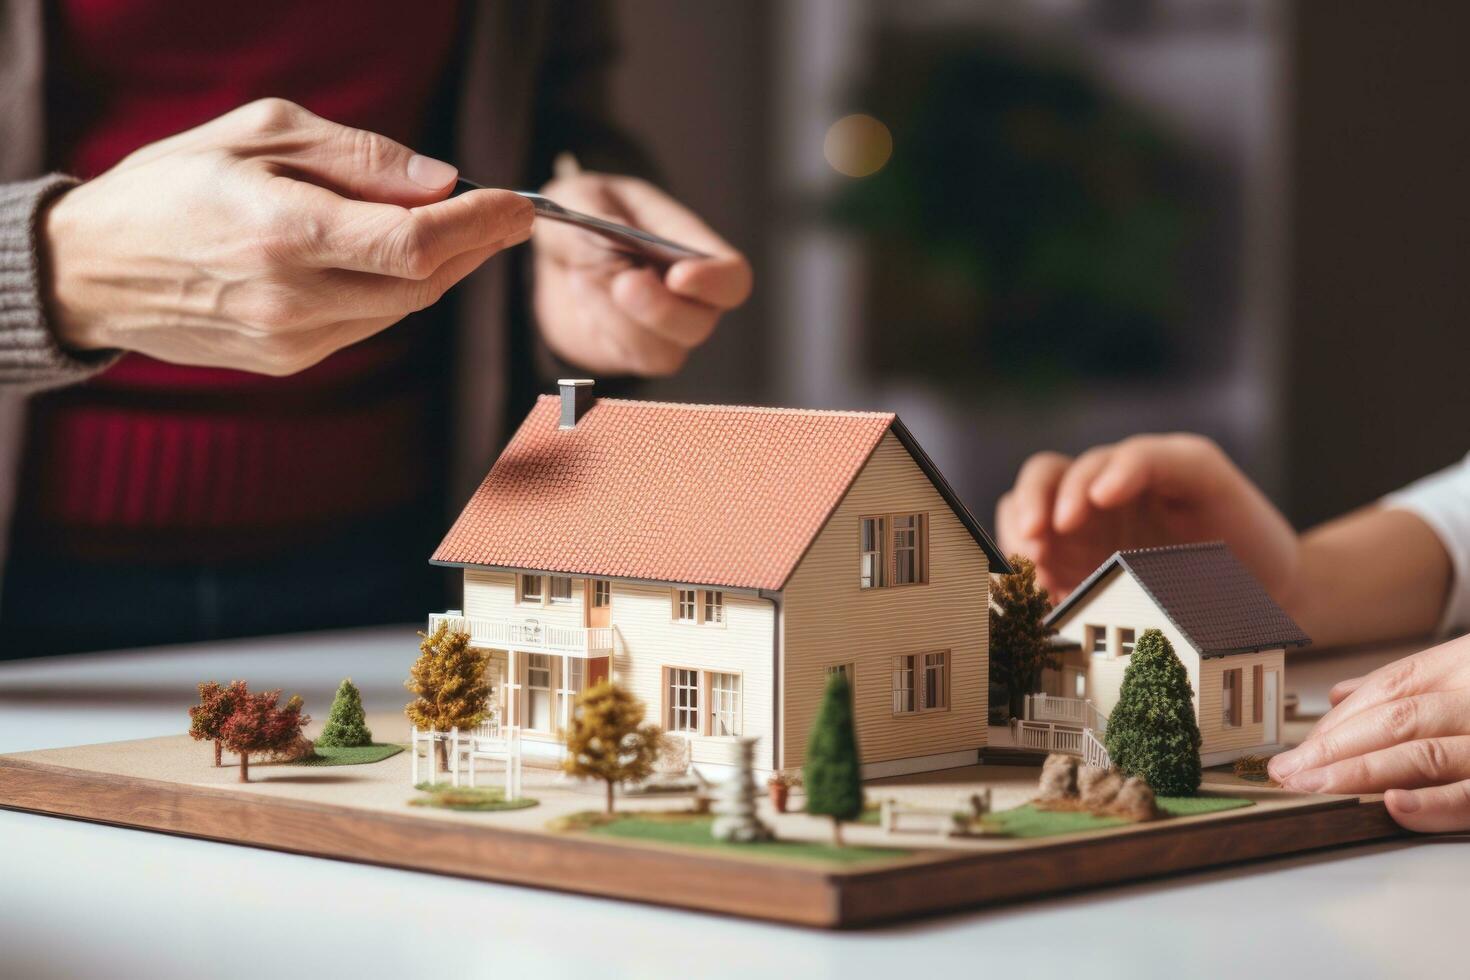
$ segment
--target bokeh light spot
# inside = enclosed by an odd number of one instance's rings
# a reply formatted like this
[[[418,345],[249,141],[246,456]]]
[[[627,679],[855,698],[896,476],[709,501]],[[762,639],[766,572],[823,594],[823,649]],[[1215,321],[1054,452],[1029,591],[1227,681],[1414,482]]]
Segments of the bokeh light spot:
[[[835,121],[827,132],[824,143],[824,156],[832,168],[843,175],[856,178],[869,176],[879,171],[891,157],[893,146],[892,136],[886,125],[874,117],[864,114],[852,114]]]

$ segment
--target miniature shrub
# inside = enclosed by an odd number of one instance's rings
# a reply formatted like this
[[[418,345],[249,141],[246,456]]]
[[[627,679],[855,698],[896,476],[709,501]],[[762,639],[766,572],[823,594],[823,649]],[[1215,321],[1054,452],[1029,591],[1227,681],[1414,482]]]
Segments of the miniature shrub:
[[[317,745],[324,747],[353,747],[371,745],[373,735],[365,722],[365,716],[360,693],[350,679],[345,679],[341,683],[333,700],[327,721],[321,733],[316,740]]]
[[[1140,776],[1158,796],[1193,796],[1201,782],[1200,746],[1201,738],[1193,707],[1193,695],[1186,669],[1160,631],[1153,629],[1145,631],[1139,638],[1124,675],[1117,704],[1108,720],[1104,741],[1113,763],[1126,774]]]

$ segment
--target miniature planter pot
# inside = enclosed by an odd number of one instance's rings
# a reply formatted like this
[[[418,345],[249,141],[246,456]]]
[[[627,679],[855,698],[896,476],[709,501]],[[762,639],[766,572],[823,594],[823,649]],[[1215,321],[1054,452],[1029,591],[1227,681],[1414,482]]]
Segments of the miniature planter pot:
[[[777,813],[786,813],[790,794],[790,785],[785,782],[772,781],[768,783],[768,790],[771,801]]]

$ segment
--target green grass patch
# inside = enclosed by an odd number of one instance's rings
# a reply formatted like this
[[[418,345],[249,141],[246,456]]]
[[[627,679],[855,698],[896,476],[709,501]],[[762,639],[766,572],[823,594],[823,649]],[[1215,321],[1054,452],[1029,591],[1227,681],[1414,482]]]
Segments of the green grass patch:
[[[1038,809],[1031,803],[1019,807],[990,814],[983,820],[987,832],[1020,839],[1031,839],[1098,830],[1127,825],[1129,821],[1121,817],[1096,815],[1080,811]],[[1230,797],[1201,796],[1197,797],[1159,797],[1157,803],[1168,816],[1189,816],[1223,811],[1254,805],[1252,800]]]
[[[789,860],[850,864],[906,857],[913,852],[905,849],[858,846],[837,847],[829,843],[788,840],[753,843],[732,843],[717,840],[710,834],[714,816],[687,812],[616,813],[610,817],[602,813],[583,812],[561,818],[548,825],[555,830],[631,840],[649,841]]]
[[[340,747],[327,747],[317,746],[313,757],[297,761],[291,764],[306,766],[334,766],[368,764],[382,761],[404,751],[404,746],[396,744],[376,743],[364,746]]]
[[[538,800],[525,797],[508,800],[504,798],[504,791],[497,787],[455,787],[449,783],[424,783],[417,784],[415,788],[423,791],[426,795],[409,801],[410,805],[468,812],[490,812],[523,809],[538,805]]]

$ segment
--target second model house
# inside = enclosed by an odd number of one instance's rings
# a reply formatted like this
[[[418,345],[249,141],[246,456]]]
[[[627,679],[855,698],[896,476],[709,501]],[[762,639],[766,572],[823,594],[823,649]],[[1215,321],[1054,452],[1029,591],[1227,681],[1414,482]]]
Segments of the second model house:
[[[446,617],[490,657],[495,706],[505,722],[521,727],[529,751],[557,752],[577,692],[610,674],[646,703],[659,725],[689,738],[695,764],[727,766],[736,735],[759,736],[756,764],[761,769],[794,769],[803,763],[805,741],[830,672],[846,671],[852,680],[865,777],[973,764],[986,739],[990,572],[1010,570],[995,546],[894,414],[593,400],[589,382],[572,381],[539,400],[433,556],[433,562],[464,569],[464,608],[429,617],[431,628]]]

